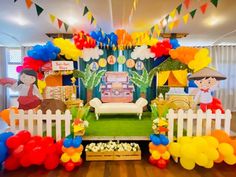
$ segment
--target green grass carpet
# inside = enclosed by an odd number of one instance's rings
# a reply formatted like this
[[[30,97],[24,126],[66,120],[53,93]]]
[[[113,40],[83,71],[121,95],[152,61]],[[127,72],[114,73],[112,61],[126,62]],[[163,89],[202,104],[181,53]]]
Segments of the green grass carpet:
[[[88,119],[89,125],[89,126],[86,130],[85,136],[149,136],[152,132],[152,126],[151,113],[149,112],[144,112],[141,120],[139,120],[137,115],[127,115],[123,114],[119,115],[100,115],[99,120],[96,120],[94,113],[89,113]]]

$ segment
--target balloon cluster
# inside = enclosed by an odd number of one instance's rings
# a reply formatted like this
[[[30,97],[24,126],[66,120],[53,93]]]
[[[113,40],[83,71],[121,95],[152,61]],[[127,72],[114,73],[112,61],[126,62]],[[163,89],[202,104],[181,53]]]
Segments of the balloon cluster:
[[[168,139],[165,135],[159,134],[160,135],[153,134],[149,136],[151,141],[149,144],[149,150],[151,154],[150,159],[149,157],[149,162],[154,165],[162,169],[166,167],[169,161],[170,155],[170,154],[167,150],[167,145],[169,144],[169,140]]]
[[[82,162],[81,153],[82,155],[83,148],[82,141],[82,137],[78,136],[74,138],[65,138],[63,144],[62,149],[63,153],[60,158],[63,165],[66,171],[71,171],[77,166],[81,166]]]
[[[211,61],[211,57],[209,55],[209,50],[207,48],[203,48],[199,50],[195,55],[193,60],[188,63],[188,67],[192,69],[195,72],[209,65]]]
[[[169,52],[170,55],[172,59],[174,59],[180,61],[182,63],[187,64],[194,59],[194,57],[199,50],[199,49],[191,47],[179,47],[176,49],[171,49]]]
[[[151,38],[148,36],[150,35],[145,32],[134,32],[131,34],[132,40],[133,45],[146,45],[150,46],[155,45],[158,41],[158,39],[156,38],[151,37]]]
[[[215,162],[219,157],[219,153],[217,150],[217,148],[219,144],[217,139],[212,136],[205,136],[199,137],[201,136],[195,137],[189,137],[185,136],[187,137],[182,137],[178,139],[178,142],[171,142],[168,149],[171,155],[175,157],[180,157],[180,163],[182,167],[188,170],[190,170],[194,169],[195,165],[196,164],[203,167],[208,168],[212,168],[214,164],[214,160]]]
[[[6,122],[9,126],[10,124],[10,111],[12,111],[17,114],[18,114],[18,108],[14,107],[10,107],[10,108],[2,110],[0,113],[0,116],[4,122]],[[17,121],[16,119],[15,124],[18,125],[19,123],[18,119]]]
[[[151,52],[153,52],[154,53],[156,58],[157,58],[161,57],[165,55],[165,56],[169,55],[169,52],[172,47],[171,43],[169,42],[171,41],[166,39],[162,41],[158,41],[155,45],[151,46]]]
[[[28,68],[26,69],[31,69],[35,71],[36,73],[37,71],[38,79],[43,79],[44,76],[42,72],[41,73],[41,68],[45,63],[44,61],[40,60],[36,60],[30,57],[24,57],[23,62],[24,63],[20,66],[18,66],[17,65],[16,70],[18,73],[22,71],[22,70]]]
[[[54,139],[50,137],[31,136],[31,135],[28,131],[24,130],[19,132],[15,135],[7,139],[6,144],[9,149],[9,157],[5,160],[4,165],[5,169],[8,170],[15,170],[21,167],[28,167],[32,165],[44,165],[44,167],[48,170],[53,170],[59,165],[61,152],[62,142],[60,141],[56,143],[54,143]]]
[[[7,139],[14,135],[12,132],[5,132],[1,134],[0,135],[0,167],[3,162],[4,162],[8,155],[8,149],[6,145],[6,143]]]
[[[125,30],[123,29],[119,29],[115,31],[115,35],[116,34],[118,38],[117,43],[119,48],[122,49],[124,47],[128,46],[132,46],[132,39],[131,35]]]
[[[104,34],[100,31],[92,31],[90,34],[90,35],[93,39],[97,41],[98,44],[102,44],[104,46],[108,46],[106,45],[112,46],[117,45],[118,36],[113,32],[109,34]]]
[[[219,143],[218,148],[219,154],[219,158],[214,162],[217,163],[221,163],[223,161],[228,164],[231,165],[232,165],[236,164],[236,140],[232,140],[227,133],[226,133],[222,130],[216,130],[211,133],[211,136],[215,137],[218,141]]]
[[[55,60],[56,59],[58,54],[60,53],[60,49],[58,47],[54,46],[54,44],[50,41],[49,41],[45,44],[47,45],[37,45],[33,46],[33,48],[27,52],[28,56],[33,58],[34,59],[39,60],[43,60],[41,61],[47,62],[51,60]]]
[[[80,32],[73,35],[74,43],[78,49],[82,50],[84,48],[94,48],[96,45],[96,41],[88,34],[83,31]]]
[[[70,40],[61,38],[57,38],[53,40],[54,45],[60,48],[61,52],[60,51],[60,55],[64,55],[67,60],[71,60],[72,59],[73,61],[77,61],[82,54],[81,50],[77,49],[76,47]]]

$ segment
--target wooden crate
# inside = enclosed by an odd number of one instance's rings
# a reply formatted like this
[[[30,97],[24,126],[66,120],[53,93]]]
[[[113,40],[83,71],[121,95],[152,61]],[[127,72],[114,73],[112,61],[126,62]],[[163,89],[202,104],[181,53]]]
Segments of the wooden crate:
[[[141,160],[141,151],[123,151],[103,152],[91,152],[87,151],[86,154],[86,160],[89,161],[98,161],[115,160]]]

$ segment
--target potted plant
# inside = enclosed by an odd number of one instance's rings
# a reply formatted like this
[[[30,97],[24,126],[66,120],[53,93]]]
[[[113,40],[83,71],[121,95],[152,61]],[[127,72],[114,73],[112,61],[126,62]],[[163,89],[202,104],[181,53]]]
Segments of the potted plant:
[[[87,104],[92,98],[93,89],[97,86],[98,86],[103,75],[105,74],[106,70],[92,71],[90,69],[89,64],[87,64],[84,72],[77,70],[76,69],[73,73],[73,76],[76,78],[80,78],[82,81],[84,86],[87,90],[87,96],[86,94]]]

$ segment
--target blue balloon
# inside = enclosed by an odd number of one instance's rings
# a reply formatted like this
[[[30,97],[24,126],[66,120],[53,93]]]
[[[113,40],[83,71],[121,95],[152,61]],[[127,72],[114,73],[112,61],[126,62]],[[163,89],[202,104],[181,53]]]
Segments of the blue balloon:
[[[64,147],[68,148],[72,146],[73,144],[73,140],[70,138],[65,138],[63,144]]]
[[[169,142],[168,138],[164,135],[160,134],[159,136],[161,143],[161,144],[166,145],[170,144],[169,143]]]
[[[41,60],[47,62],[51,60],[55,60],[57,56],[60,52],[60,49],[58,47],[54,46],[54,44],[50,41],[49,41],[44,45],[35,45],[32,49],[27,52],[28,56],[29,56],[37,60]]]
[[[8,138],[14,135],[12,132],[3,132],[5,133],[1,133],[0,136],[0,142],[1,142],[5,143]]]
[[[6,154],[7,152],[7,148],[5,144],[6,143],[0,142],[0,154]]]
[[[170,43],[171,43],[173,49],[175,49],[181,45],[179,44],[177,39],[173,38],[175,39],[170,39]]]
[[[7,157],[7,154],[1,154],[0,157],[0,165],[4,162]]]
[[[158,145],[162,144],[161,143],[160,139],[157,135],[153,134],[151,135],[150,136],[150,140],[151,140],[153,144]]]
[[[78,136],[74,138],[73,141],[73,145],[76,149],[77,148],[81,145],[82,141],[82,137]]]

